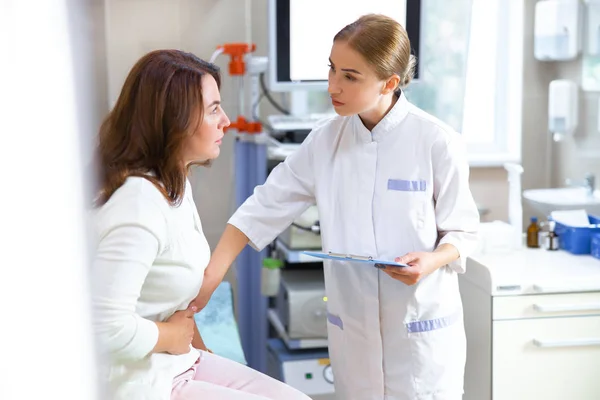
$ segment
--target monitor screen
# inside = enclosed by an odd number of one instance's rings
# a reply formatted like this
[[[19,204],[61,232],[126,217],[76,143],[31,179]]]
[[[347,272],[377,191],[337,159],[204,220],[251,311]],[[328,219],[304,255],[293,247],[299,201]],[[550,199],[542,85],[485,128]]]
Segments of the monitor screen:
[[[345,26],[364,14],[373,13],[383,14],[395,19],[404,26],[410,39],[413,53],[418,58],[420,26],[421,0],[269,0],[269,88],[273,91],[312,90],[323,90],[327,89],[328,60],[334,35]],[[418,78],[418,69],[414,78]]]

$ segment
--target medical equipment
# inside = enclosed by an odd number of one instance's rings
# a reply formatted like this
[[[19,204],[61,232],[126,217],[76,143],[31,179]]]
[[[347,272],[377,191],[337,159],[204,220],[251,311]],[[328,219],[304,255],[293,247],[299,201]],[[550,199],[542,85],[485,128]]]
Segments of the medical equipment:
[[[310,114],[298,116],[296,115],[272,115],[268,116],[268,122],[272,129],[272,130],[282,132],[286,131],[309,130],[313,129],[316,123],[320,120],[332,117],[337,114],[323,113],[314,113]]]
[[[318,210],[316,206],[311,206],[299,217],[283,232],[278,237],[285,245],[288,248],[292,250],[300,249],[304,250],[313,249],[321,249],[322,245],[321,243],[320,228],[318,217]]]
[[[286,336],[291,339],[323,338],[327,338],[327,298],[325,292],[323,272],[320,268],[316,270],[281,270],[281,285],[276,301],[276,309],[277,315],[286,332]]]
[[[210,59],[213,63],[220,54],[230,55],[229,72],[237,84],[235,90],[239,93],[238,115],[227,129],[236,129],[235,154],[235,208],[239,207],[252,193],[256,186],[265,182],[267,171],[266,145],[270,137],[263,132],[262,125],[252,114],[253,109],[256,114],[258,107],[251,107],[258,104],[259,96],[258,81],[257,77],[266,66],[264,60],[252,60],[250,55],[257,47],[249,41],[246,43],[230,43],[219,46]],[[262,260],[267,257],[266,251],[257,252],[246,247],[236,259],[237,266],[237,285],[236,308],[238,323],[243,349],[249,366],[264,373],[266,367],[266,356],[265,352],[267,335],[267,310],[265,299],[261,294],[261,272]],[[250,92],[252,97],[249,103],[245,101],[244,80],[249,75],[252,86]],[[249,2],[245,2],[248,9]]]
[[[564,60],[571,60],[576,58],[581,49],[581,29],[582,21],[581,5],[579,1],[567,0],[546,0],[537,2],[535,6],[534,37],[534,54],[536,59],[545,61]]]
[[[296,351],[290,352],[280,339],[269,339],[267,346],[268,353],[267,366],[267,373],[271,376],[284,382],[308,395],[314,400],[335,400],[334,387],[334,377],[327,350],[325,349]]]
[[[573,134],[577,127],[579,117],[578,110],[578,87],[576,83],[569,80],[555,80],[550,82],[549,91],[548,118],[548,124],[549,130],[553,137],[554,141],[562,141],[568,135]]]
[[[363,14],[372,13],[379,13],[387,15],[399,21],[405,28],[410,39],[414,54],[419,60],[421,0],[406,0],[399,2],[384,0],[371,0],[367,2],[355,0],[329,0],[325,2],[318,0],[269,0],[268,6],[269,68],[269,87],[271,91],[326,90],[328,73],[327,63],[331,47],[331,40],[340,29]],[[418,70],[414,77],[418,78]]]

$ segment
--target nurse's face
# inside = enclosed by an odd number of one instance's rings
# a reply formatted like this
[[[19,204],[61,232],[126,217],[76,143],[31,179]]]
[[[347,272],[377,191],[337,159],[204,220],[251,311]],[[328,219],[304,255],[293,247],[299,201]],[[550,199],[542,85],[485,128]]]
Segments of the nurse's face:
[[[390,93],[386,89],[386,82],[378,78],[373,69],[364,59],[361,54],[352,49],[345,41],[334,41],[330,55],[330,67],[328,80],[329,84],[328,89],[335,111],[340,115],[344,116],[367,113],[378,108],[381,102],[383,94]]]

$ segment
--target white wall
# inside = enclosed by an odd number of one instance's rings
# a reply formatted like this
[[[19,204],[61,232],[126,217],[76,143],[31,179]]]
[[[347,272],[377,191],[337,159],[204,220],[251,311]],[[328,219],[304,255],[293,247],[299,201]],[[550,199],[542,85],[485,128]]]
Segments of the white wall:
[[[244,2],[240,0],[107,0],[107,45],[109,86],[108,93],[109,99],[114,99],[129,69],[137,59],[147,51],[162,47],[175,47],[193,52],[203,58],[209,58],[218,44],[246,40]],[[523,0],[526,24],[525,29],[523,115],[523,189],[562,184],[565,177],[580,177],[587,169],[600,174],[600,163],[594,159],[582,159],[579,149],[595,145],[598,135],[591,139],[575,139],[558,145],[548,142],[547,125],[547,98],[549,81],[565,76],[578,81],[580,75],[580,63],[546,63],[535,60],[533,56],[533,19],[536,0]],[[214,246],[232,210],[233,170],[232,141],[230,136],[223,144],[221,156],[210,169],[197,170],[193,177],[196,199],[209,243]],[[472,190],[477,201],[491,210],[486,220],[507,219],[507,191],[506,174],[502,168],[477,168],[472,170]],[[252,0],[252,41],[257,44],[257,55],[267,55],[267,29],[266,22],[267,0]],[[236,88],[227,72],[228,58],[222,56],[216,61],[223,69],[224,80],[222,94],[225,109],[231,118],[237,117],[237,101]],[[584,131],[590,131],[595,127],[597,95],[587,94],[581,108]],[[260,107],[265,112],[273,111],[266,101]],[[532,212],[526,205],[524,217],[528,218]],[[547,157],[548,145],[553,153],[551,158]]]

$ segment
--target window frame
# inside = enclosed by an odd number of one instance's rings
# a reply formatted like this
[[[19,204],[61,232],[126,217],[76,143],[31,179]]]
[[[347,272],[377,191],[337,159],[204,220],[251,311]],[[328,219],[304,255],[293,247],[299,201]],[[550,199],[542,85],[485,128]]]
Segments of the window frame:
[[[506,162],[521,163],[522,122],[523,84],[524,32],[524,4],[520,1],[511,1],[495,0],[498,4],[497,22],[496,65],[496,71],[494,105],[494,138],[492,142],[482,143],[470,143],[466,141],[469,164],[474,167],[492,167],[501,166]]]

